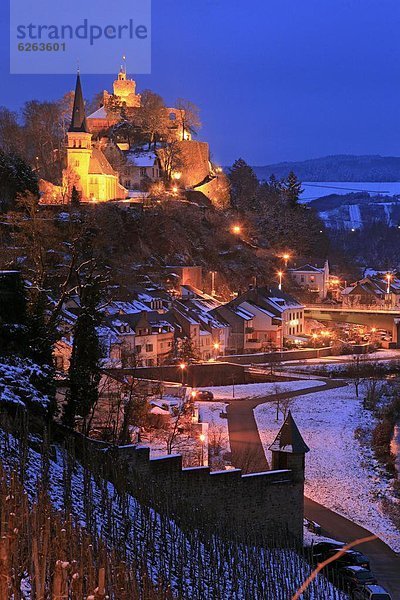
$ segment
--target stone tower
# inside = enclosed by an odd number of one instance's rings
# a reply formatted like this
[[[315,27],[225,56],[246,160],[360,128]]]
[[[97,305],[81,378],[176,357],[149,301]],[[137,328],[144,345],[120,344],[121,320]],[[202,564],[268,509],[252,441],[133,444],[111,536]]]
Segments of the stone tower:
[[[136,94],[136,81],[127,78],[126,64],[123,65],[121,65],[117,80],[114,81],[113,87],[114,95],[123,103],[129,108],[141,107],[141,96],[138,94]]]
[[[67,163],[69,171],[76,173],[78,179],[75,185],[81,193],[83,198],[89,197],[88,190],[88,176],[92,151],[92,135],[89,131],[86,120],[85,108],[79,72],[77,77],[72,118],[70,126],[67,135]]]
[[[269,447],[272,453],[272,470],[277,470],[288,469],[292,471],[294,482],[304,482],[305,474],[305,454],[309,452],[309,448],[304,441],[294,420],[290,411],[286,419],[274,441]]]

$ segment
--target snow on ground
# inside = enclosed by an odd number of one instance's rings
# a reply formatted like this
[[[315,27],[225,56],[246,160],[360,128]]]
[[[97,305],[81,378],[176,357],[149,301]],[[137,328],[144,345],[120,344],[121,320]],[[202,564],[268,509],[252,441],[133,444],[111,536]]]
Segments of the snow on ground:
[[[345,364],[354,361],[354,354],[350,354],[348,355],[343,355],[323,357],[308,359],[293,360],[283,361],[282,364],[288,369],[293,367],[291,366],[306,365],[306,364],[313,365],[320,365],[318,364],[327,365],[332,364],[336,366],[339,364]],[[398,349],[391,350],[387,349],[380,349],[375,352],[361,355],[361,359],[379,361],[383,361],[396,359],[400,360],[400,350]]]
[[[291,391],[305,389],[315,387],[321,385],[320,381],[313,380],[313,381],[296,380],[279,383],[265,383],[243,384],[234,385],[234,396],[233,395],[233,385],[203,388],[213,392],[215,400],[230,400],[234,397],[234,399],[262,398],[266,396],[272,395],[286,391]]]
[[[359,426],[367,428],[371,426],[369,413],[362,410],[360,401],[355,398],[354,386],[345,387],[306,395],[294,399],[291,409],[295,420],[306,442],[311,450],[306,456],[306,476],[305,493],[310,498],[363,526],[377,535],[396,551],[400,553],[400,535],[388,517],[383,513],[380,498],[390,494],[390,482],[383,478],[378,464],[369,450],[362,448],[354,436],[354,430]],[[275,421],[275,408],[267,403],[257,407],[254,411],[262,442],[268,458],[270,454],[267,448],[272,442],[282,424]]]
[[[197,404],[199,411],[199,418],[201,423],[208,423],[208,437],[209,463],[212,470],[223,470],[228,465],[230,465],[230,447],[228,425],[227,419],[220,416],[226,412],[227,403],[219,402],[199,402]]]

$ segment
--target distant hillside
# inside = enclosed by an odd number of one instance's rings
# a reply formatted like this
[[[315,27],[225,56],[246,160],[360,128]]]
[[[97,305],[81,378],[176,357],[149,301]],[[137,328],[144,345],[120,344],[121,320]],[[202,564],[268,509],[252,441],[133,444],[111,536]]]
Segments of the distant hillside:
[[[372,182],[392,182],[400,181],[400,157],[384,157],[377,155],[356,156],[352,155],[334,155],[325,157],[295,162],[285,162],[264,166],[253,167],[259,179],[268,179],[272,173],[278,178],[286,177],[292,169],[302,181],[321,181],[361,182],[365,181]]]

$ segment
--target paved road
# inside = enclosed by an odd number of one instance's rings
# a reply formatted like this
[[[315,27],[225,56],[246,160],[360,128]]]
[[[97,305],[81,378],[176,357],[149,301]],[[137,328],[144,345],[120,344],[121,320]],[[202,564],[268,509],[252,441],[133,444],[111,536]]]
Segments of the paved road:
[[[400,600],[400,558],[382,540],[378,539],[361,545],[356,548],[363,552],[370,558],[371,568],[377,577],[378,581],[382,585],[391,593],[393,600]],[[310,519],[317,522],[321,525],[323,535],[342,541],[349,542],[372,534],[367,530],[332,511],[305,497],[305,515]]]
[[[321,385],[301,390],[295,390],[263,397],[251,398],[253,399],[232,400],[227,407],[228,425],[230,443],[232,455],[232,462],[235,467],[242,468],[245,473],[264,471],[270,469],[264,452],[253,412],[258,405],[268,402],[273,402],[285,398],[292,398],[311,393],[342,387],[346,384],[341,381],[321,380]]]
[[[237,467],[242,468],[244,472],[260,472],[270,469],[263,448],[254,416],[254,408],[260,404],[275,401],[281,397],[295,397],[344,386],[346,384],[340,381],[325,380],[321,385],[309,389],[293,391],[266,397],[246,400],[232,400],[227,408],[229,436],[232,454],[232,463]],[[393,600],[400,600],[400,559],[381,539],[359,546],[370,558],[372,567],[380,583],[392,594]],[[347,519],[309,499],[305,497],[305,515],[310,519],[319,523],[323,531],[323,535],[347,542],[370,535],[370,532]]]

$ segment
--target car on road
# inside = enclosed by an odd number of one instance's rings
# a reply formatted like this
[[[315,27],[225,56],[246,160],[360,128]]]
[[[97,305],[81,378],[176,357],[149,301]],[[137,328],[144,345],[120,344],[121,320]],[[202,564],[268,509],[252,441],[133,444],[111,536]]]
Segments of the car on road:
[[[343,554],[336,559],[332,566],[339,568],[347,566],[358,566],[370,570],[370,563],[368,557],[358,551],[352,550],[346,550]],[[340,548],[336,548],[328,551],[324,557],[324,559],[330,558],[335,555]]]
[[[367,585],[363,587],[354,590],[353,597],[354,600],[392,600],[391,596],[382,586],[378,585]]]
[[[192,395],[195,400],[206,401],[211,401],[215,398],[212,392],[207,390],[193,390]]]
[[[345,545],[344,542],[338,541],[332,539],[332,540],[321,541],[314,544],[311,549],[314,560],[318,562],[322,562],[325,558],[327,553],[332,550],[337,550],[341,549]]]
[[[349,566],[341,568],[338,572],[344,588],[347,589],[354,590],[358,587],[365,586],[369,584],[377,584],[377,581],[373,573],[369,570],[362,567],[356,566]]]

